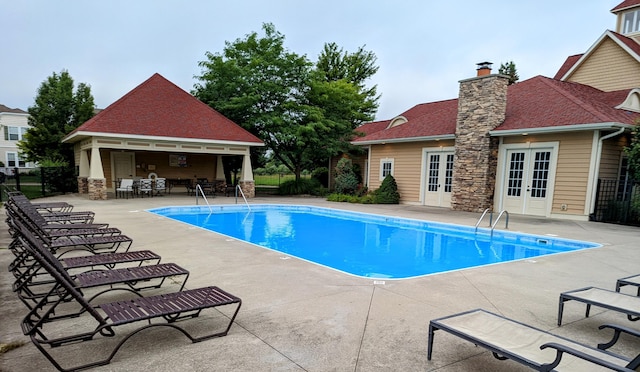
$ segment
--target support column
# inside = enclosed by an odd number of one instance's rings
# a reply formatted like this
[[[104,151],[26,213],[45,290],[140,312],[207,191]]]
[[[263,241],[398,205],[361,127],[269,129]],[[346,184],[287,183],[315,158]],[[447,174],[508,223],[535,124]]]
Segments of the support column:
[[[217,155],[216,176],[216,181],[220,181],[225,182],[225,178],[223,164],[221,155]]]
[[[106,177],[105,179],[100,153],[100,149],[97,147],[92,147],[91,152],[90,167],[88,180],[88,189],[89,199],[94,200],[107,200],[107,192]]]
[[[243,160],[243,164],[241,172],[239,184],[246,198],[250,198],[255,197],[255,182],[253,176],[251,161],[249,154],[245,154]]]
[[[88,177],[90,173],[90,166],[89,162],[88,153],[86,150],[80,150],[79,174],[77,179],[78,185],[78,190],[79,194],[88,194]]]

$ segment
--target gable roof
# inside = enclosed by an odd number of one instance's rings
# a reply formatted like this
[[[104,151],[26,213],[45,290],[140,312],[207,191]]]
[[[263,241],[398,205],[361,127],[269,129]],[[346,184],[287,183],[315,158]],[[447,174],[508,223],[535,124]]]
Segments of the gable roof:
[[[634,40],[616,32],[607,29],[596,42],[590,47],[588,51],[583,54],[568,57],[564,64],[561,67],[559,71],[555,74],[554,78],[562,80],[566,79],[590,57],[606,39],[610,39],[613,41],[629,54],[629,55],[640,63],[640,45]]]
[[[15,109],[13,109],[1,104],[0,105],[0,113],[12,113],[25,114],[29,114],[25,111],[17,108]]]
[[[125,137],[133,135],[137,138],[148,137],[159,137],[173,140],[188,139],[210,141],[239,142],[257,146],[263,145],[262,141],[252,134],[157,73],[148,79],[70,133],[63,141],[74,142],[83,137],[108,134]]]
[[[640,5],[640,0],[625,0],[610,11],[613,13],[617,13],[619,12],[635,6]]]
[[[593,125],[606,127],[612,123],[617,123],[631,126],[640,114],[614,108],[624,101],[630,90],[607,92],[582,84],[562,81],[541,76],[537,76],[507,87],[507,106],[505,120],[491,133],[495,135],[517,131],[532,131],[577,130],[586,125],[589,130],[595,129]],[[448,100],[417,105],[402,114],[409,121],[398,126],[384,129],[354,140],[353,143],[361,145],[388,142],[401,142],[455,138],[458,103],[457,99]]]

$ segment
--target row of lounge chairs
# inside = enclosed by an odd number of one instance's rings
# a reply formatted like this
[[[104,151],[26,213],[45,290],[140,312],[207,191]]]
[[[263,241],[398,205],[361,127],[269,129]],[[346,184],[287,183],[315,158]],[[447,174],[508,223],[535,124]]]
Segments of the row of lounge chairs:
[[[15,257],[8,267],[15,279],[12,289],[26,306],[26,314],[21,324],[23,332],[53,365],[60,371],[76,370],[108,364],[129,338],[147,328],[163,326],[178,330],[193,342],[227,335],[240,309],[241,299],[215,286],[192,289],[184,289],[190,272],[175,263],[161,263],[160,255],[148,250],[131,251],[132,240],[116,228],[94,223],[92,212],[74,212],[72,206],[65,203],[32,203],[20,193],[9,193],[9,198],[5,205],[8,226],[12,239],[9,247]],[[213,310],[214,319],[204,320],[212,330],[195,335],[182,326],[182,321],[194,318],[202,318],[207,310]],[[172,293],[162,288],[169,278],[173,284],[178,279],[179,289]],[[74,352],[86,342],[92,342],[88,353]],[[227,316],[217,310],[218,306],[231,306],[231,316]],[[66,347],[74,347],[72,354],[57,351]],[[96,347],[104,352],[102,356],[94,356]],[[78,354],[83,355],[82,362],[75,361]],[[66,361],[72,355],[73,363]],[[223,318],[223,327],[218,318]]]
[[[602,370],[631,371],[640,370],[640,353],[632,358],[616,354],[607,350],[617,343],[623,333],[640,338],[640,331],[624,326],[609,324],[601,325],[599,329],[613,330],[613,335],[610,341],[598,344],[595,348],[575,341],[481,309],[477,309],[431,320],[429,326],[427,359],[431,361],[435,331],[441,330],[471,342],[492,352],[495,357],[501,360],[510,359],[539,371],[583,371]],[[560,294],[557,325],[561,327],[565,304],[571,301],[586,304],[585,318],[589,316],[591,307],[595,306],[625,314],[630,321],[637,321],[640,317],[640,274],[616,280],[616,291],[593,287],[588,287],[564,292]],[[637,288],[636,295],[621,293],[621,287],[632,286]]]

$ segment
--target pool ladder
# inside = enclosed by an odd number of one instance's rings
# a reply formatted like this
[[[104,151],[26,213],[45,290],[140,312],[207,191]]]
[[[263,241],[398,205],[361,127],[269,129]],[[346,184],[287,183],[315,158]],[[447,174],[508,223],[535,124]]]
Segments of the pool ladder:
[[[489,225],[491,228],[490,232],[492,237],[494,229],[503,215],[506,214],[505,227],[505,229],[508,229],[509,215],[508,211],[504,210],[501,211],[495,221],[495,222],[492,223],[493,217],[493,212],[489,210],[491,209],[490,208],[486,208],[483,213],[475,225],[475,234],[477,234],[478,227],[488,212],[490,216]]]
[[[198,191],[199,191],[207,205],[209,209],[210,213],[212,213],[212,209],[200,184],[196,184],[195,195],[196,201],[196,205],[198,205]]]

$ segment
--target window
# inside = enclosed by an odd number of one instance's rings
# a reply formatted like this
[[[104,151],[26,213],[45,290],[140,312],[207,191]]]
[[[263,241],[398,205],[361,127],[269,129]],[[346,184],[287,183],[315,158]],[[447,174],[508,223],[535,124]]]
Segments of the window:
[[[11,168],[20,167],[18,168],[23,168],[27,166],[26,162],[20,155],[15,152],[8,152],[6,153],[7,159],[7,167]]]
[[[394,160],[392,159],[381,159],[380,166],[380,180],[383,180],[388,174],[393,175],[393,166]]]
[[[28,129],[28,127],[4,126],[4,134],[5,140],[16,141],[22,140],[22,139],[24,135]]]
[[[640,31],[640,8],[639,10],[635,10],[625,13],[623,16],[622,26],[623,34],[628,34],[638,32]]]

